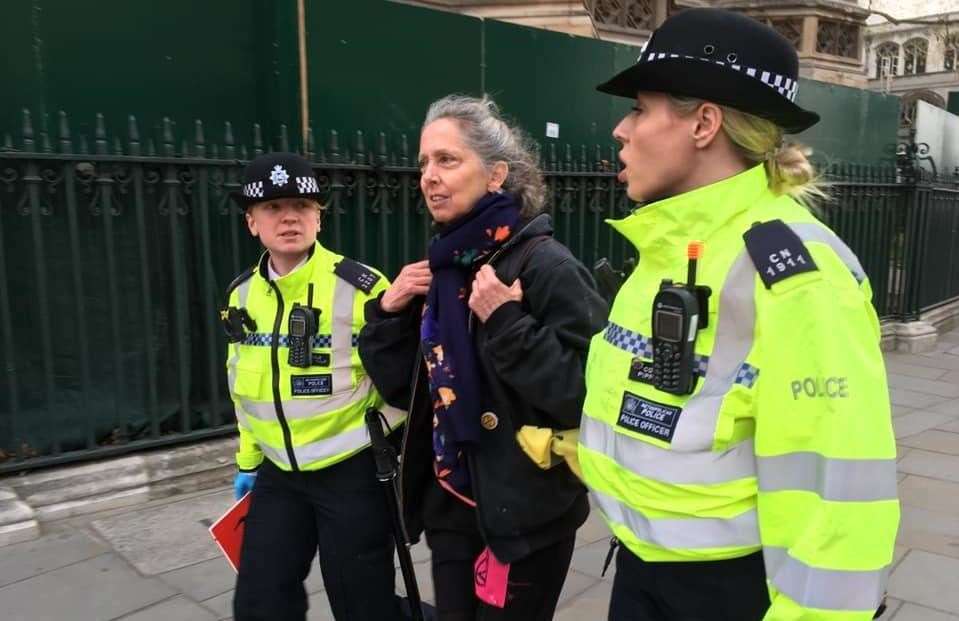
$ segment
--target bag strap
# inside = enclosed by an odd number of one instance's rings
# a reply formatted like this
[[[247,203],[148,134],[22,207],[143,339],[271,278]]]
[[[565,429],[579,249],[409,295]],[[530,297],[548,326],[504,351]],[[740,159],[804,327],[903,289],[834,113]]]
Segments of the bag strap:
[[[537,246],[553,237],[547,234],[542,234],[531,237],[521,245],[519,257],[515,264],[515,273],[509,274],[505,274],[505,281],[510,284],[516,280],[526,266],[530,257]]]

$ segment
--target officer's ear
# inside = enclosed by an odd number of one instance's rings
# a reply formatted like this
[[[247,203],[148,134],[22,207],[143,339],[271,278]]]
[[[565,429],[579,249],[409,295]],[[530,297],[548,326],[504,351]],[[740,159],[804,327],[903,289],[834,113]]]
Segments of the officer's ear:
[[[722,108],[718,105],[711,102],[704,102],[698,106],[693,113],[694,117],[694,122],[692,136],[696,148],[701,149],[708,148],[716,138],[722,128],[724,117]]]
[[[249,206],[244,213],[245,220],[251,235],[254,237],[258,237],[258,231],[255,219],[253,216],[253,206]]]

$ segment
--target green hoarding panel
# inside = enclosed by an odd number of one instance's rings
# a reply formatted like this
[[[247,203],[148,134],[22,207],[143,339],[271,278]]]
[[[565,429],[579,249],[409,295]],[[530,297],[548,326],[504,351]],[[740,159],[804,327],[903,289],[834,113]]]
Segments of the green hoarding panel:
[[[31,108],[39,124],[46,113],[53,121],[58,110],[67,110],[77,132],[92,136],[96,113],[103,113],[108,127],[126,127],[128,114],[137,116],[144,141],[167,115],[179,126],[177,141],[193,137],[192,125],[195,118],[206,122],[208,141],[220,142],[224,120],[249,133],[253,122],[263,123],[265,136],[274,136],[278,121],[297,122],[297,83],[295,1],[213,0],[202,2],[164,2],[161,6],[124,0],[102,0],[91,4],[66,0],[5,0],[0,32],[3,49],[0,78],[6,86],[0,102],[0,128],[19,133],[21,108]]]
[[[538,141],[545,145],[554,142],[558,144],[587,145],[592,157],[594,144],[612,145],[611,130],[630,106],[627,99],[611,97],[595,90],[596,85],[633,62],[638,52],[638,48],[496,21],[486,21],[486,91]],[[546,135],[547,123],[554,123],[558,132],[558,138]]]
[[[899,97],[816,81],[803,79],[800,83],[797,105],[820,113],[822,119],[817,125],[796,136],[797,140],[812,147],[819,159],[875,164],[893,163],[899,117]]]
[[[392,145],[404,132],[409,138],[412,157],[423,117],[430,102],[449,93],[479,94],[482,82],[481,48],[482,21],[475,18],[377,0],[353,0],[349,2],[315,2],[307,4],[308,76],[311,123],[318,139],[325,141],[329,130],[351,135],[349,145],[352,151],[352,134],[358,130],[368,134],[385,132]]]

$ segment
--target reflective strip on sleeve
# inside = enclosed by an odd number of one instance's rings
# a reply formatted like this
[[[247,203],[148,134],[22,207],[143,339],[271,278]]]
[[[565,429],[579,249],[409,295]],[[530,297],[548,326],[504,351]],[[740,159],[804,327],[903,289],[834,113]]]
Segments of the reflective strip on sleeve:
[[[767,577],[776,589],[803,607],[839,611],[875,611],[878,607],[884,592],[890,566],[871,571],[858,571],[827,569],[812,567],[788,554],[786,549],[778,547],[764,547],[763,552]]]
[[[657,546],[668,549],[684,549],[688,550],[733,547],[760,546],[760,541],[757,523],[757,513],[755,508],[729,519],[715,518],[651,519],[612,497],[592,488],[591,492],[599,507],[609,521],[624,525],[639,539]]]
[[[687,453],[664,449],[617,432],[608,425],[585,414],[581,421],[579,441],[583,446],[604,455],[638,476],[672,484],[718,484],[756,476],[753,442],[750,438],[723,452],[701,451]]]
[[[352,385],[352,377],[353,369],[352,360],[353,344],[352,333],[354,298],[358,290],[341,278],[336,278],[332,314],[331,341],[332,385],[334,394]]]
[[[772,457],[757,457],[758,483],[760,492],[771,492],[793,490],[813,492],[828,501],[868,502],[872,501],[895,500],[897,496],[896,460],[866,459],[861,460],[828,458],[814,452],[796,452]]]
[[[793,223],[788,225],[804,242],[811,241],[822,243],[830,246],[851,272],[859,284],[866,280],[867,276],[858,259],[843,241],[832,231],[821,225],[813,223]]]

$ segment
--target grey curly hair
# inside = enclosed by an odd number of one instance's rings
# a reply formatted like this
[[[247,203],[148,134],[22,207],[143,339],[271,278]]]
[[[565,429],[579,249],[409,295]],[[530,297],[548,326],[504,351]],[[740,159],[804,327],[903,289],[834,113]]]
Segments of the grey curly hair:
[[[498,106],[487,95],[481,98],[452,94],[433,102],[427,112],[423,127],[439,119],[448,118],[456,121],[462,132],[467,146],[477,154],[488,170],[497,162],[502,161],[508,165],[508,174],[502,188],[520,198],[522,204],[520,215],[528,218],[543,210],[546,196],[546,186],[537,161],[535,144],[527,134],[517,127],[509,124],[502,118]]]

